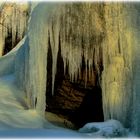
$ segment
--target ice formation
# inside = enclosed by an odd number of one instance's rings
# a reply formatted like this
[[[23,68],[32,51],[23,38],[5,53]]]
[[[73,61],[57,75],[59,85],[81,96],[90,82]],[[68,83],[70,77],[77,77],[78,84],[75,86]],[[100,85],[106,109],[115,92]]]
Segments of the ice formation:
[[[130,21],[124,19],[127,13],[127,7],[123,7],[125,6],[121,4],[112,5],[114,4],[110,5],[106,5],[105,11],[106,29],[106,39],[103,48],[103,61],[104,69],[102,77],[102,90],[104,114],[105,120],[111,118],[116,119],[122,122],[126,127],[130,127],[133,98],[133,93],[132,95],[133,90],[133,86],[132,82],[133,78],[133,74],[132,70],[133,66],[132,64],[133,60],[132,58],[133,52],[133,48],[135,44],[135,42],[133,38],[134,34],[133,28],[129,28],[133,25]],[[130,19],[131,15],[129,15]]]
[[[25,81],[25,87],[30,106],[32,108],[37,108],[37,110],[43,112],[45,109],[45,93],[47,89],[46,85],[47,75],[47,58],[48,44],[50,43],[51,48],[52,52],[52,93],[53,95],[54,88],[55,76],[57,69],[57,57],[59,48],[61,47],[61,54],[64,62],[65,70],[67,65],[69,69],[68,69],[71,81],[76,81],[78,77],[81,73],[80,73],[82,62],[82,57],[84,56],[86,67],[86,74],[85,79],[89,78],[88,77],[88,73],[92,75],[94,69],[92,68],[94,60],[96,68],[99,68],[101,58],[100,52],[101,46],[97,44],[103,39],[102,32],[102,27],[97,21],[103,24],[99,14],[96,11],[96,6],[100,7],[100,5],[84,4],[51,4],[47,5],[40,4],[35,7],[32,13],[29,26],[28,36],[26,40],[27,45],[25,45],[20,49],[22,50],[24,49],[23,53],[25,53],[26,57],[22,55],[26,60],[24,60],[23,69],[21,65],[19,66],[25,75],[26,78],[16,81]],[[81,14],[82,18],[78,18],[79,16],[79,12],[77,12],[77,7],[79,7]],[[94,12],[95,14],[91,15],[87,12]],[[94,25],[90,30],[89,24]],[[73,18],[73,12],[77,14]],[[100,75],[100,70],[98,69],[97,70]],[[17,77],[21,77],[20,73]],[[29,48],[25,47],[29,45]],[[98,36],[98,39],[95,37]],[[79,26],[83,26],[82,28]],[[86,87],[86,80],[85,85]]]
[[[13,48],[17,40],[21,40],[23,37],[25,33],[26,29],[27,21],[28,17],[27,13],[28,9],[28,4],[24,3],[25,4],[14,3],[10,3],[2,2],[0,6],[0,43],[0,55],[1,57],[4,53],[5,43],[5,39],[9,36],[7,35],[11,34],[12,42],[12,48]]]
[[[60,33],[61,49],[61,54],[63,58],[65,68],[66,70],[66,66],[68,66],[68,70],[70,77],[71,81],[77,81],[78,75],[81,76],[82,58],[83,56],[84,58],[86,75],[85,73],[85,85],[86,87],[86,83],[89,76],[92,76],[93,72],[94,71],[98,71],[98,75],[101,71],[97,68],[100,68],[101,60],[101,45],[97,45],[103,38],[103,33],[102,35],[103,27],[103,22],[101,18],[101,14],[96,11],[101,5],[95,4],[93,5],[88,3],[86,4],[75,4],[65,5],[62,11],[62,20]],[[93,69],[93,62],[95,65],[95,69]],[[93,13],[95,14],[90,14]],[[91,27],[92,24],[92,29]]]
[[[45,108],[45,94],[47,89],[46,85],[47,81],[47,62],[48,46],[50,45],[52,53],[52,95],[54,90],[55,75],[57,71],[57,57],[59,48],[61,48],[61,55],[63,59],[65,71],[67,66],[70,79],[72,82],[76,81],[81,74],[82,58],[84,58],[85,64],[85,85],[86,87],[86,82],[89,77],[93,78],[93,72],[96,72],[99,78],[99,83],[102,88],[102,92],[104,116],[105,120],[112,119],[118,120],[126,127],[133,127],[137,128],[139,124],[133,124],[134,120],[132,118],[132,111],[137,111],[136,106],[133,106],[133,100],[138,93],[134,94],[133,89],[134,71],[134,51],[137,44],[135,36],[135,20],[131,18],[136,16],[136,12],[131,4],[116,3],[110,4],[98,4],[100,3],[92,4],[93,3],[75,4],[72,3],[66,4],[51,3],[47,4],[41,3],[35,7],[31,15],[27,37],[24,45],[19,50],[16,60],[16,70],[15,74],[20,88],[25,90],[28,102],[29,108],[37,109],[40,114],[44,114]],[[139,68],[135,71],[139,73]]]
[[[65,72],[67,67],[71,82],[75,82],[81,75],[82,60],[84,57],[85,67],[85,87],[89,76],[92,80],[95,71],[99,78],[98,81],[102,88],[103,106],[105,120],[114,119],[119,120],[117,121],[113,120],[100,123],[91,123],[86,125],[78,131],[89,133],[93,137],[105,135],[111,137],[123,135],[125,131],[119,121],[125,126],[133,129],[136,133],[140,135],[140,130],[139,93],[140,89],[139,80],[140,69],[139,62],[140,58],[139,51],[139,45],[138,38],[140,33],[136,30],[135,25],[137,26],[135,22],[136,16],[138,16],[132,5],[115,3],[111,4],[87,3],[71,3],[67,4],[61,3],[42,3],[36,5],[32,10],[27,34],[16,47],[16,48],[6,55],[0,58],[0,89],[2,98],[0,98],[0,112],[1,116],[0,123],[0,129],[19,128],[42,128],[45,121],[38,113],[44,116],[46,104],[46,98],[45,96],[47,88],[47,62],[48,48],[50,44],[52,55],[52,96],[54,93],[54,87],[55,77],[57,70],[57,60],[59,48],[60,49],[64,64]],[[12,35],[12,42],[14,43],[18,32],[18,37],[21,39],[24,32],[26,24],[25,22],[26,18],[19,12],[17,8],[10,8],[5,15],[2,11],[1,18],[6,20],[0,22],[0,34],[3,33],[0,37],[1,42],[0,47],[0,56],[2,53],[5,39],[10,28]],[[8,9],[9,4],[5,6],[0,3],[0,10],[3,10],[3,6]],[[56,134],[55,130],[48,135]],[[23,12],[27,7],[19,7],[23,8]],[[83,135],[76,133],[78,137]],[[7,14],[9,18],[4,18]],[[34,115],[34,119],[30,117]],[[91,134],[91,131],[96,132]],[[51,125],[47,123],[48,126]]]
[[[107,137],[125,137],[127,134],[128,130],[124,128],[120,122],[115,120],[107,120],[109,121],[101,122],[95,123],[97,122],[89,123],[85,124],[83,127],[78,130],[81,133],[88,133],[90,135],[97,135],[98,138],[98,136],[102,137],[100,136]]]

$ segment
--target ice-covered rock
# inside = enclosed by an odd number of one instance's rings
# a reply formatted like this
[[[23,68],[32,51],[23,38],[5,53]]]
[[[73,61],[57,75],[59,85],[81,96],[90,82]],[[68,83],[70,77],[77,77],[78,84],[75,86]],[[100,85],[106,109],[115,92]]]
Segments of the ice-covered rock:
[[[95,135],[100,137],[104,136],[102,137],[119,137],[126,136],[127,134],[127,129],[125,129],[119,121],[115,120],[107,120],[109,121],[101,122],[97,122],[99,123],[94,122],[85,124],[82,128],[79,129],[79,132],[82,133],[88,133],[90,135]]]

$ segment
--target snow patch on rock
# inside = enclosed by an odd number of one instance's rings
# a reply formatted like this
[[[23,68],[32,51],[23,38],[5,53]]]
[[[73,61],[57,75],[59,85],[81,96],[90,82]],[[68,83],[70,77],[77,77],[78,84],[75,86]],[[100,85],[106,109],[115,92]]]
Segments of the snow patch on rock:
[[[120,122],[116,120],[107,120],[109,121],[94,123],[95,122],[85,124],[83,127],[78,130],[81,133],[88,133],[90,135],[95,135],[101,137],[122,137],[127,135],[128,130],[124,128]]]

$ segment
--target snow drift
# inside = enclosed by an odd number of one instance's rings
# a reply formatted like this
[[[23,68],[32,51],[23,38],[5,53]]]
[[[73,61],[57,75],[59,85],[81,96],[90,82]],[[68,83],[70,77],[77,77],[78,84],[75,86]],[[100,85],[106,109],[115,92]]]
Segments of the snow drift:
[[[121,123],[115,120],[109,120],[105,122],[95,123],[88,123],[81,128],[79,130],[80,133],[88,133],[88,135],[94,135],[94,136],[96,135],[98,137],[125,137],[127,135],[128,131],[126,128],[125,130]]]

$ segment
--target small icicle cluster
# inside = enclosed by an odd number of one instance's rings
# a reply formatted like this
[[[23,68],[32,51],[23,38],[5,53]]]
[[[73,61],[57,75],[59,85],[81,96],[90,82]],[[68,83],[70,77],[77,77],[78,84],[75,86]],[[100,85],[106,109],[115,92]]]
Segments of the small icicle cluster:
[[[28,8],[28,4],[24,3],[24,4],[9,3],[5,3],[3,2],[0,6],[1,6],[0,13],[0,56],[2,56],[4,52],[5,43],[5,39],[7,38],[9,34],[11,34],[12,42],[12,49],[14,46],[16,41],[22,39],[26,29],[28,14],[27,16]]]
[[[68,71],[70,76],[70,80],[76,82],[79,76],[81,76],[82,58],[84,58],[85,66],[85,85],[86,87],[87,79],[92,76],[94,71],[97,71],[98,75],[100,75],[101,69],[100,71],[101,60],[102,62],[101,44],[102,41],[104,36],[103,31],[103,15],[102,17],[103,12],[102,9],[103,9],[102,5],[95,3],[97,4],[88,3],[84,3],[82,4],[69,4],[64,6],[62,12],[62,24],[60,32],[61,48],[61,53],[63,58],[64,64],[64,68],[68,67]],[[94,64],[95,68],[92,68]]]
[[[102,88],[103,104],[104,116],[105,120],[112,119],[116,119],[123,123],[126,127],[130,127],[131,125],[131,117],[133,98],[133,93],[132,91],[133,87],[132,83],[133,77],[132,66],[133,59],[132,59],[134,44],[134,31],[130,27],[132,26],[129,18],[132,16],[128,14],[128,12],[127,5],[123,5],[122,3],[115,3],[111,4],[106,4],[105,7],[105,13],[106,37],[103,44],[103,63],[104,69],[102,77]]]

